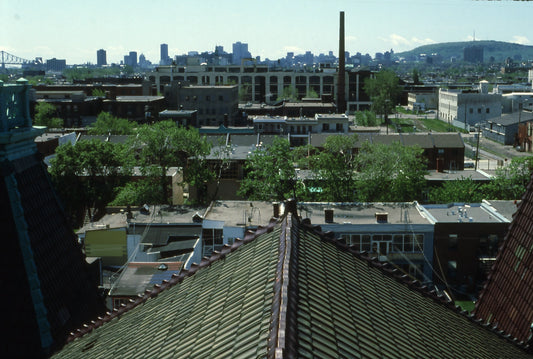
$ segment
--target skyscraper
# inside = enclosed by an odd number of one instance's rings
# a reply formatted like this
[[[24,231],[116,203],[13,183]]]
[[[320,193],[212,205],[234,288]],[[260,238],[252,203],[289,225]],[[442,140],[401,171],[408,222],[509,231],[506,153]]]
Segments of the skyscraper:
[[[137,65],[137,52],[133,51],[130,51],[129,53],[129,57],[131,64],[132,67],[136,67]]]
[[[246,43],[237,42],[232,45],[233,47],[233,54],[232,52],[233,58],[233,64],[240,65],[243,58],[251,58],[251,54],[248,50],[248,44]]]
[[[160,47],[160,64],[163,65],[168,64],[169,60],[168,51],[168,44],[161,44]]]
[[[106,51],[103,49],[101,49],[97,51],[97,66],[99,66],[99,67],[107,65],[106,56]]]
[[[133,51],[130,51],[129,54],[124,56],[124,65],[135,67],[137,66],[137,52]]]

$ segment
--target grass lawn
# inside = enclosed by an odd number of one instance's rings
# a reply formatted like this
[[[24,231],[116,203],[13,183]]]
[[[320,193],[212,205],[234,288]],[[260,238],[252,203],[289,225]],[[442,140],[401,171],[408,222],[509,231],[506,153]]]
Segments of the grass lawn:
[[[426,127],[427,130],[430,130],[436,132],[450,132],[450,125],[447,123],[443,121],[436,119],[421,119],[422,124]],[[465,130],[454,126],[452,126],[452,131],[454,132],[458,132],[467,133],[469,132]]]

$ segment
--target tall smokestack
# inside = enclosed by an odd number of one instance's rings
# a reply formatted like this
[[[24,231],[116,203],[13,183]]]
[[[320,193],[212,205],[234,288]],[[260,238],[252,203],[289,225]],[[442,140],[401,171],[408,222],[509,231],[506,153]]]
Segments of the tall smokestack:
[[[340,11],[340,19],[339,42],[339,65],[338,78],[337,101],[337,113],[346,113],[345,84],[345,36],[344,15],[344,11]]]

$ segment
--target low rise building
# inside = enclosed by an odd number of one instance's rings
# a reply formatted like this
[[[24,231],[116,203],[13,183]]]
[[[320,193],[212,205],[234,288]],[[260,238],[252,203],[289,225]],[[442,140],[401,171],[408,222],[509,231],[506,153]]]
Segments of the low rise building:
[[[238,108],[239,96],[238,87],[234,85],[192,85],[186,82],[174,81],[171,84],[165,87],[165,96],[168,102],[168,109],[179,110],[197,111],[197,122],[191,125],[196,127],[225,125],[226,126],[242,125],[241,117]]]
[[[519,127],[522,125],[527,126],[527,123],[533,122],[533,113],[528,111],[521,111],[502,115],[501,117],[492,119],[482,123],[481,128],[483,136],[494,141],[504,145],[525,146],[526,139],[527,135],[520,139],[519,132]]]
[[[474,90],[461,90],[439,89],[438,118],[454,126],[466,129],[469,129],[475,125],[491,119],[500,117],[502,113],[502,95],[498,94],[488,93],[488,82],[482,81],[478,89]]]
[[[480,203],[459,203],[424,205],[419,207],[422,213],[434,226],[434,252],[433,263],[435,284],[442,288],[446,288],[452,291],[452,295],[465,298],[477,294],[495,260],[498,249],[502,243],[509,227],[515,208],[498,204],[496,208],[490,202],[484,201]]]
[[[332,231],[336,239],[358,251],[364,251],[383,262],[389,262],[414,278],[426,283],[431,283],[433,279],[433,236],[434,226],[427,218],[420,213],[418,203],[298,203],[299,215],[304,219],[309,219],[314,225],[319,225],[324,232]]]

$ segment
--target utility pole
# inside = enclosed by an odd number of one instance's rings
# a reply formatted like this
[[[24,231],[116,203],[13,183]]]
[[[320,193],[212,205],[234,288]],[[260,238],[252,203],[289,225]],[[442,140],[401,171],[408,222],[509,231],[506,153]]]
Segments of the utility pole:
[[[477,138],[476,153],[475,166],[475,170],[476,172],[478,167],[479,153],[479,148],[480,136],[480,132],[481,126],[479,122],[477,125],[478,129]]]

